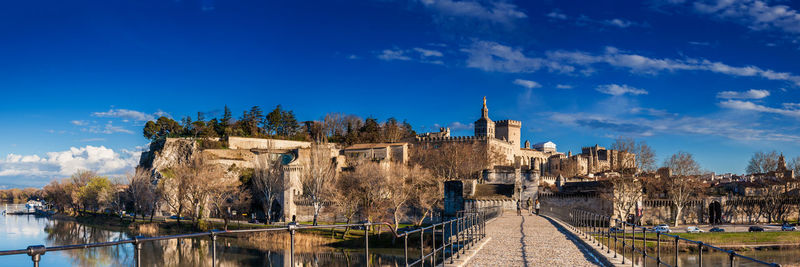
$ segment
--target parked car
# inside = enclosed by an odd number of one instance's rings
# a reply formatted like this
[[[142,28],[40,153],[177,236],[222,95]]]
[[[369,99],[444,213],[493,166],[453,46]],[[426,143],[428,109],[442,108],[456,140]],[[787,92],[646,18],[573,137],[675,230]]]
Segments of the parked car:
[[[764,228],[757,226],[750,226],[748,230],[748,232],[763,232],[764,230]]]
[[[782,231],[795,231],[796,229],[796,227],[791,225],[792,224],[784,223],[781,228]]]
[[[708,231],[711,232],[724,232],[726,231],[722,228],[717,227],[713,227],[713,228]]]
[[[611,227],[610,229],[609,227],[609,232],[612,233],[623,233],[623,229],[622,229],[618,227]]]
[[[700,233],[705,232],[701,229],[700,229],[696,226],[691,226],[687,227],[687,233]]]
[[[662,233],[670,233],[671,231],[669,228],[669,226],[665,224],[662,224],[657,226],[652,229],[653,232]]]

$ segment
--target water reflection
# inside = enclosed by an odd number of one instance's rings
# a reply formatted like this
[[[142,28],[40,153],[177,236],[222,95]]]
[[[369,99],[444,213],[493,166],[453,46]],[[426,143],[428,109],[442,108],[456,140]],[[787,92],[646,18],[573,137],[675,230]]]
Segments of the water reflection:
[[[126,239],[133,235],[122,229],[108,229],[91,226],[68,220],[58,220],[28,216],[11,215],[0,217],[0,249],[17,249],[39,244],[50,246],[68,245],[95,242],[105,242]],[[189,239],[156,241],[143,244],[141,261],[143,266],[212,266],[211,243],[209,238],[195,238]],[[134,262],[133,245],[124,245],[55,252],[47,252],[42,258],[42,266],[132,266]],[[289,252],[285,250],[261,249],[240,239],[223,237],[219,237],[216,246],[218,266],[289,266]],[[332,250],[295,253],[295,266],[364,266],[364,251]],[[380,266],[399,266],[403,264],[402,250],[392,249],[372,249],[370,264]],[[15,255],[13,256],[0,256],[4,266],[26,266],[32,264],[28,255]]]

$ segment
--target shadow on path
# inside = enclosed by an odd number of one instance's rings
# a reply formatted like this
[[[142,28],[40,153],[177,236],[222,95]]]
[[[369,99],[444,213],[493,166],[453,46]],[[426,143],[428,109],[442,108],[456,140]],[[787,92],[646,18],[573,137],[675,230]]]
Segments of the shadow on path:
[[[559,224],[548,217],[540,216],[547,220],[561,233],[577,247],[578,247],[587,261],[597,266],[604,266],[608,263],[605,263],[592,253],[592,249],[587,247],[585,244],[577,240],[578,237],[575,236],[570,232],[565,229]]]
[[[528,262],[526,252],[526,245],[525,240],[526,234],[525,236],[524,230],[525,216],[521,216],[522,218],[520,225],[520,234],[521,234],[520,238],[521,248],[522,254],[523,266],[528,266]]]

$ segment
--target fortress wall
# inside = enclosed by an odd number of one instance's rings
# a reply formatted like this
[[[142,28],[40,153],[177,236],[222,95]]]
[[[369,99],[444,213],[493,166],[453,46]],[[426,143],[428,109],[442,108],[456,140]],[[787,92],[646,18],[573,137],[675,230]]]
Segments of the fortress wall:
[[[231,149],[285,149],[308,148],[311,146],[311,142],[299,141],[284,140],[270,139],[252,138],[236,137],[228,137],[228,147]]]

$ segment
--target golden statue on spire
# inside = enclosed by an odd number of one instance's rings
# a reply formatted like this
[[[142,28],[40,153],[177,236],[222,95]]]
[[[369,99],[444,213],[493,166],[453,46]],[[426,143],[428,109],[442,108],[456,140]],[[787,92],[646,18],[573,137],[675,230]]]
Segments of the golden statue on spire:
[[[486,107],[486,96],[484,96],[483,99],[483,106]]]

